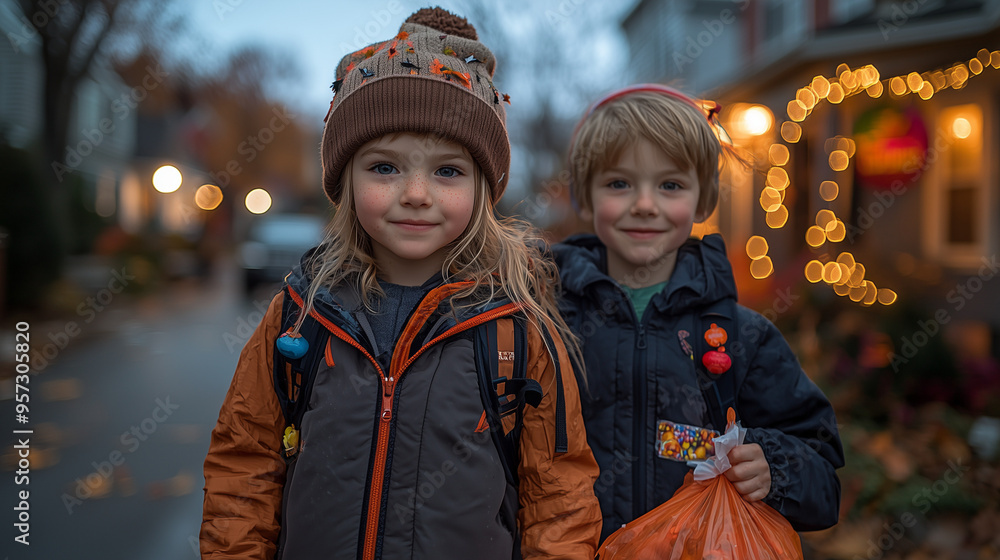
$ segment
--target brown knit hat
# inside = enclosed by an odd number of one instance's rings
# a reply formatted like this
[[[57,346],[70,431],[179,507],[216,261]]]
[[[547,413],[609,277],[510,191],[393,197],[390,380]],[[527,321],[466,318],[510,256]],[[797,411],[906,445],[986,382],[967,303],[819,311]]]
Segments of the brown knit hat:
[[[510,146],[506,129],[503,102],[509,98],[497,91],[492,82],[495,66],[495,57],[477,38],[476,31],[467,21],[440,8],[424,8],[410,16],[395,37],[366,47],[343,58],[337,67],[333,101],[326,121],[321,150],[324,188],[328,197],[335,203],[339,200],[341,174],[349,158],[365,143],[388,133],[401,132],[427,133],[452,140],[465,147],[480,166],[490,186],[492,203],[500,199],[505,187],[510,161]]]

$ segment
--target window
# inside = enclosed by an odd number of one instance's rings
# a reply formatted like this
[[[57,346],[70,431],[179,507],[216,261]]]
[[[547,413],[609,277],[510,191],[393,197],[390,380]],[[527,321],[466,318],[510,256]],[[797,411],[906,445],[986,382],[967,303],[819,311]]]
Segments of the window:
[[[972,103],[943,108],[938,116],[935,137],[931,139],[926,161],[934,167],[927,185],[925,213],[927,228],[924,240],[928,253],[947,265],[957,267],[974,266],[987,251],[988,212],[990,206],[986,189],[987,169],[984,153],[983,109],[979,104]]]

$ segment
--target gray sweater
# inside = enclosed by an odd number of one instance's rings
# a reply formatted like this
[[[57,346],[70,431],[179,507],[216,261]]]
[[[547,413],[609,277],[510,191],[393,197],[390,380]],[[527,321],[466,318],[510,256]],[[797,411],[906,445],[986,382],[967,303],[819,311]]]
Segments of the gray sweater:
[[[409,316],[423,298],[434,287],[429,283],[419,286],[405,286],[394,284],[379,280],[379,284],[385,293],[385,297],[378,300],[376,304],[377,313],[366,313],[372,331],[373,341],[377,354],[376,358],[385,371],[388,371],[393,348]]]

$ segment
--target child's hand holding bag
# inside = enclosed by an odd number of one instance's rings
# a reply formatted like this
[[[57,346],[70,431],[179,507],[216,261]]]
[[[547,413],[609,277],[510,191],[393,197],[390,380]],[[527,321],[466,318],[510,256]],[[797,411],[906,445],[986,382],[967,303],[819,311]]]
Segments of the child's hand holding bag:
[[[788,522],[775,510],[761,501],[747,502],[724,474],[731,466],[728,457],[729,450],[743,443],[746,430],[735,423],[735,412],[730,408],[727,415],[729,423],[725,434],[715,439],[715,456],[705,461],[693,462],[694,471],[686,476],[684,483],[670,500],[621,528],[609,537],[598,552],[597,559],[674,560],[759,560],[764,559],[791,560],[803,558],[799,537]]]

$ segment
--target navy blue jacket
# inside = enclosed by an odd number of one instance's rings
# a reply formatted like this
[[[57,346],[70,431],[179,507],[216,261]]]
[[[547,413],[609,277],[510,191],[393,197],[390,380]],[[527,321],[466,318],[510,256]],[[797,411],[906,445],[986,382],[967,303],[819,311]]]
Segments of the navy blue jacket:
[[[654,445],[659,419],[706,427],[709,423],[705,400],[698,386],[694,363],[679,341],[678,331],[686,330],[692,338],[701,336],[701,311],[718,300],[738,297],[721,235],[689,240],[679,250],[675,269],[664,290],[654,296],[640,319],[626,295],[607,273],[606,249],[595,235],[576,235],[553,247],[563,285],[560,310],[580,340],[587,371],[586,385],[580,383],[584,417],[589,443],[602,471],[595,487],[604,519],[602,541],[616,529],[668,500],[682,484],[688,465],[656,457]],[[817,530],[833,526],[838,520],[841,489],[835,470],[845,464],[833,409],[825,396],[805,374],[779,330],[759,313],[737,305],[737,333],[727,344],[739,341],[742,349],[729,373],[735,375],[737,413],[747,432],[745,443],[759,443],[771,468],[771,489],[764,501],[785,516],[796,530]]]

